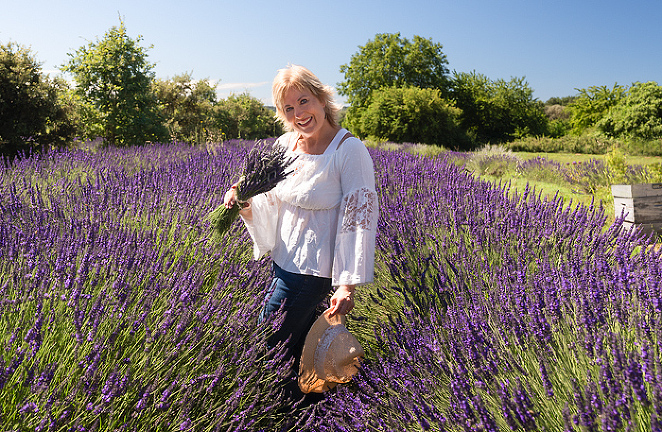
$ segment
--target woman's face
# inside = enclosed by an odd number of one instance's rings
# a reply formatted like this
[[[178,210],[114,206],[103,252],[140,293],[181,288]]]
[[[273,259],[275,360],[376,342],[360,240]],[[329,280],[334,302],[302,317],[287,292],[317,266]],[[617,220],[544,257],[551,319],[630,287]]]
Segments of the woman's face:
[[[324,105],[313,95],[307,89],[302,90],[292,87],[285,94],[283,102],[283,110],[285,114],[286,121],[292,126],[294,130],[304,136],[310,136],[322,130],[325,120],[325,116]]]

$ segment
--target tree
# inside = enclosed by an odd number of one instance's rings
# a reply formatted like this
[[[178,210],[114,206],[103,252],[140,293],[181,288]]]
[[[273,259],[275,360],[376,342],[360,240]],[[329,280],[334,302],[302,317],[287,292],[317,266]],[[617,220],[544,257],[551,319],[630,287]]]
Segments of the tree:
[[[569,106],[571,113],[570,121],[573,133],[580,135],[590,128],[594,126],[609,113],[610,109],[618,104],[622,100],[625,95],[627,90],[625,87],[615,84],[611,89],[605,86],[593,86],[586,89],[578,89],[579,93],[577,97]]]
[[[196,81],[192,80],[191,75],[187,73],[182,75],[178,75],[170,80],[156,80],[154,84],[157,98],[171,140],[182,141],[194,143],[217,141],[221,138],[215,129],[213,117],[216,100],[216,87],[207,79]]]
[[[57,80],[51,80],[42,74],[41,67],[28,48],[12,43],[0,46],[0,154],[11,155],[21,150],[38,149],[46,145],[61,145],[72,138],[74,130],[66,107],[60,103],[60,97],[64,89],[64,82]]]
[[[84,135],[88,138],[103,137],[107,143],[121,145],[144,143],[146,141],[158,141],[167,138],[167,132],[158,113],[158,102],[152,88],[154,77],[152,64],[148,63],[146,49],[139,45],[143,37],[133,40],[128,36],[124,24],[120,20],[120,26],[111,28],[102,39],[79,48],[74,54],[69,54],[71,60],[61,69],[72,74],[76,83],[75,93],[81,104],[81,120],[85,128]]]
[[[451,98],[457,107],[462,110],[461,121],[462,128],[475,138],[479,142],[490,142],[495,143],[506,142],[518,137],[530,135],[536,136],[545,134],[547,127],[547,120],[543,108],[543,104],[533,98],[533,91],[523,78],[512,78],[509,82],[502,79],[494,81],[482,74],[473,73],[455,73],[452,88]]]
[[[397,34],[377,34],[374,40],[370,40],[355,54],[351,58],[349,64],[341,65],[340,70],[345,75],[345,80],[338,84],[338,93],[347,97],[350,105],[358,107],[366,106],[369,102],[372,91],[385,87],[405,87],[436,88],[441,90],[443,95],[449,84],[448,76],[447,60],[442,51],[442,45],[416,35],[412,41]]]
[[[262,102],[246,93],[238,95],[231,95],[227,99],[219,101],[216,105],[215,110],[215,116],[216,126],[223,134],[227,138],[233,138],[254,139],[272,136],[277,136],[283,133],[282,126],[277,120],[273,111],[264,106]]]
[[[460,110],[449,105],[447,100],[443,99],[438,89],[423,89],[416,87],[399,88],[395,87],[376,89],[372,95],[370,105],[363,110],[358,133],[362,136],[372,136],[389,141],[434,144],[456,149],[466,148],[468,143],[466,137],[459,128],[458,121],[460,114]]]
[[[368,106],[373,91],[386,87],[414,87],[439,89],[444,97],[449,84],[447,67],[448,61],[442,51],[442,45],[419,36],[414,36],[412,41],[397,34],[377,34],[374,40],[370,40],[355,54],[351,58],[349,64],[341,65],[340,70],[344,75],[344,81],[338,84],[338,91],[340,95],[347,96],[347,100],[350,105],[345,122],[348,127],[352,128],[360,116],[360,110]]]
[[[662,137],[662,87],[655,82],[642,83],[638,82],[633,84],[619,103],[612,107],[604,117],[597,122],[597,128],[608,136],[617,137],[622,136],[630,138],[652,139]]]

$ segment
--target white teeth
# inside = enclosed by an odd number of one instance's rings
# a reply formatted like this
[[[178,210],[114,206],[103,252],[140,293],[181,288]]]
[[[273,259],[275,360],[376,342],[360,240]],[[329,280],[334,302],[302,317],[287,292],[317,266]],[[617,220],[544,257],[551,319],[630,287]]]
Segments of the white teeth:
[[[309,124],[312,120],[312,117],[311,117],[306,120],[302,122],[297,123],[301,126],[305,126]]]

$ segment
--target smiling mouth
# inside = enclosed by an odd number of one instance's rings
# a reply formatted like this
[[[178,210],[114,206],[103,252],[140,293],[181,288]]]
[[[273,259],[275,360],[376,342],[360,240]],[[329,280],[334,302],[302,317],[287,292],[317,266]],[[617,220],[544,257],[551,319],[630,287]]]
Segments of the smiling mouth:
[[[302,127],[304,127],[308,125],[312,122],[312,117],[310,117],[304,121],[302,121],[298,122],[298,125]]]

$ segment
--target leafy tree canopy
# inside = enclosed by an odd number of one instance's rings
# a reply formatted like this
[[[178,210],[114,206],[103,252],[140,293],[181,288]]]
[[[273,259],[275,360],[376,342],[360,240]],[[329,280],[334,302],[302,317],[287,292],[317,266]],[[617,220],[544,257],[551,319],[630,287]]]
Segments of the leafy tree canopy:
[[[214,104],[216,103],[216,86],[211,84],[210,79],[193,80],[189,72],[166,80],[157,79],[154,85],[162,116],[166,119],[166,124],[171,140],[182,141],[193,143],[220,140],[221,137],[214,134],[213,117]]]
[[[447,76],[449,72],[447,67],[448,61],[442,51],[442,45],[419,36],[414,36],[412,40],[401,37],[400,33],[394,34],[377,34],[375,38],[369,41],[355,54],[351,58],[349,63],[341,66],[340,71],[344,74],[345,80],[337,85],[339,94],[348,97],[348,103],[357,108],[368,106],[372,91],[385,87],[405,87],[436,88],[441,90],[443,95],[448,87],[449,81]]]
[[[634,83],[616,105],[610,109],[606,115],[597,122],[598,129],[612,137],[624,137],[629,138],[652,139],[662,137],[662,87],[653,81],[644,83]]]
[[[128,35],[124,24],[120,21],[120,26],[112,27],[103,38],[80,48],[73,54],[69,54],[71,60],[61,69],[72,74],[76,83],[75,93],[81,104],[81,118],[86,128],[85,135],[90,138],[101,136],[110,144],[117,144],[121,145],[142,143],[146,141],[158,141],[167,137],[167,132],[158,114],[158,104],[152,86],[154,78],[153,65],[147,61],[147,50],[139,45],[143,38],[131,39]]]
[[[61,144],[73,137],[73,126],[68,119],[66,109],[59,101],[60,90],[64,87],[63,82],[50,79],[42,74],[41,67],[29,49],[13,43],[0,45],[0,153],[10,155],[22,150],[37,149],[44,145]]]
[[[571,113],[571,117],[570,121],[573,133],[580,135],[590,128],[596,125],[602,118],[606,116],[610,109],[618,104],[626,94],[627,88],[616,84],[611,88],[604,86],[592,86],[587,89],[578,89],[579,94],[573,102],[569,106]]]
[[[455,73],[452,88],[452,98],[456,106],[462,110],[461,121],[462,127],[479,142],[504,142],[527,135],[544,135],[547,129],[547,118],[544,112],[542,103],[533,98],[533,91],[524,78],[513,78],[509,81],[501,79],[493,80],[482,74],[473,72],[469,73]]]
[[[260,100],[253,97],[246,93],[238,95],[232,95],[225,99],[218,102],[215,111],[215,120],[218,127],[226,138],[236,138],[253,139],[262,138],[270,136],[277,136],[283,133],[283,128],[279,121],[276,119],[275,112],[267,108]]]
[[[546,106],[554,106],[552,105],[566,106],[572,103],[578,97],[576,96],[566,96],[564,97],[552,97],[548,99],[545,103]]]

